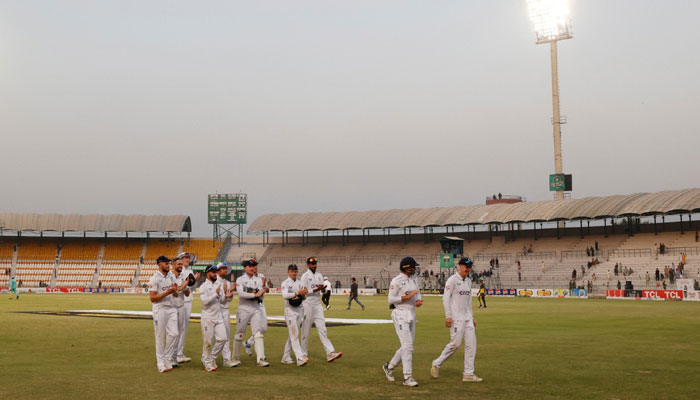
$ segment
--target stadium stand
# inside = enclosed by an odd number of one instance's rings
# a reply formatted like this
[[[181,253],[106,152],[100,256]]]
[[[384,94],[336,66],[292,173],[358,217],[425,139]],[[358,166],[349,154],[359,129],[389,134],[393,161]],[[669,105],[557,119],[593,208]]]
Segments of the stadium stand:
[[[142,287],[147,284],[150,279],[157,270],[157,265],[154,261],[149,263],[145,263],[141,268],[139,274],[138,285]]]
[[[196,254],[200,262],[211,262],[217,259],[222,243],[218,242],[213,246],[211,240],[203,239],[192,239],[184,242],[181,251],[186,251],[192,254]]]
[[[124,262],[105,261],[102,264],[98,280],[102,283],[101,287],[118,287],[122,288],[127,287],[131,287],[138,270],[139,264],[136,262]]]
[[[25,238],[18,242],[17,253],[18,260],[51,260],[55,262],[58,254],[58,243],[56,239],[52,238]]]
[[[15,270],[15,274],[18,284],[21,280],[22,287],[39,287],[40,283],[48,285],[53,277],[55,272],[55,261],[18,261]]]
[[[153,239],[148,241],[144,258],[144,263],[149,263],[152,261],[156,260],[159,256],[164,255],[168,256],[170,259],[176,257],[178,253],[181,246],[180,240],[171,239],[167,239],[157,240]]]
[[[14,243],[13,241],[9,241],[6,239],[0,239],[0,260],[12,260],[14,253]]]
[[[0,260],[0,288],[5,288],[9,286],[10,273],[9,275],[6,271],[11,271],[12,265],[11,261],[4,260]]]
[[[60,255],[60,260],[98,260],[101,251],[103,243],[102,239],[72,239],[64,242],[61,248]]]
[[[103,258],[103,260],[119,260],[138,261],[143,253],[144,241],[141,239],[111,239],[106,241]]]
[[[97,271],[97,266],[96,262],[65,261],[61,261],[57,268],[56,286],[61,287],[91,287],[94,276]]]

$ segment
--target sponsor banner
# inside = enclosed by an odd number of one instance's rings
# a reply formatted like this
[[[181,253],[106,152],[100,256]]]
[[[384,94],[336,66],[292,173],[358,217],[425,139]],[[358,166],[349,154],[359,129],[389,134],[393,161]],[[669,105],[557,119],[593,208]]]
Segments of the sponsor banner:
[[[533,293],[531,297],[554,297],[554,290],[552,289],[531,289]]]
[[[687,291],[687,293],[684,293],[683,301],[700,301],[700,291]]]
[[[588,298],[587,290],[583,289],[516,289],[517,296],[526,297],[549,298]]]
[[[358,286],[358,295],[375,295],[377,294],[377,290],[373,288],[359,288]],[[349,297],[350,292],[350,288],[342,288],[338,289],[332,289],[332,294],[337,295],[348,295]]]
[[[85,288],[84,291],[90,293],[119,293],[123,292],[124,288],[123,288],[102,287],[104,288]]]
[[[54,287],[52,288],[46,288],[46,293],[80,293],[85,292],[85,288],[77,287]]]
[[[48,289],[49,288],[17,288],[17,292],[20,293],[47,293]]]
[[[517,289],[517,296],[526,297],[532,297],[534,292],[534,290],[532,289]]]
[[[642,299],[651,300],[683,300],[683,291],[679,290],[642,290]]]
[[[641,299],[643,294],[641,290],[634,290],[614,289],[606,290],[606,299],[628,299],[637,300]]]
[[[146,289],[138,287],[136,288],[122,288],[121,291],[122,293],[133,294],[143,294],[148,292],[147,289]]]
[[[518,294],[517,293],[516,289],[505,289],[499,288],[501,289],[486,289],[486,295],[491,296],[515,296]],[[478,295],[478,288],[476,291]]]
[[[687,291],[690,290],[692,291],[694,287],[694,280],[692,279],[676,279],[677,286],[677,290]]]

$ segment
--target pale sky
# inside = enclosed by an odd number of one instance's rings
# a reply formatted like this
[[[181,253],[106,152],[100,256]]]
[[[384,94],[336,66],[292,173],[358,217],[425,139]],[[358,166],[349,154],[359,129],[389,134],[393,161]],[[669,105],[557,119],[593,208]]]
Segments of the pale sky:
[[[523,195],[530,201],[551,199],[547,176],[554,171],[549,46],[536,44],[524,0],[467,0],[87,1],[0,1],[0,209],[5,212],[184,214],[191,216],[195,235],[207,237],[206,202],[208,193],[246,192],[249,197],[249,220],[267,213],[385,209],[483,204],[485,196],[498,192]],[[563,128],[563,169],[574,176],[573,198],[700,187],[698,123],[694,119],[700,104],[700,23],[700,1],[571,0],[571,19],[575,38],[559,43],[561,111],[569,120]]]

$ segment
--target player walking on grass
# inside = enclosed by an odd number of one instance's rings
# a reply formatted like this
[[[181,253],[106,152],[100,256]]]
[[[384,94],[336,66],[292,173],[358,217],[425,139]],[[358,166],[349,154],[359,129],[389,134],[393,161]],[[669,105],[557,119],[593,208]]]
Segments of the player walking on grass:
[[[331,306],[330,305],[330,300],[332,288],[329,280],[328,277],[324,276],[324,279],[323,284],[325,287],[325,289],[322,296],[322,302],[325,306],[325,310],[329,310]]]
[[[317,259],[314,257],[308,257],[307,262],[308,270],[302,275],[301,282],[308,292],[306,301],[303,302],[303,316],[301,344],[305,359],[308,359],[308,345],[312,325],[315,324],[322,344],[326,353],[327,358],[327,362],[332,362],[342,356],[342,352],[335,352],[333,345],[327,336],[327,332],[324,315],[324,310],[320,300],[320,294],[327,289],[323,283],[324,279],[321,273],[317,273]]]
[[[263,297],[266,291],[265,285],[266,281],[264,278],[256,277],[254,273],[257,262],[255,259],[247,260],[242,263],[245,269],[245,273],[236,280],[236,287],[239,298],[239,306],[237,312],[237,327],[234,339],[233,366],[235,367],[241,364],[240,359],[240,352],[247,326],[250,325],[252,333],[254,337],[257,360],[257,365],[261,367],[268,367],[269,365],[265,357],[264,344],[264,332],[267,321],[263,321],[265,315],[263,301]]]
[[[149,295],[152,306],[152,311],[155,335],[155,343],[158,372],[166,372],[171,370],[176,361],[172,358],[175,351],[178,337],[178,328],[177,313],[173,299],[178,296],[177,292],[178,288],[173,275],[170,271],[170,262],[172,261],[165,256],[160,256],[157,260],[158,270],[155,271],[149,282]]]
[[[358,294],[358,285],[355,278],[353,276],[352,280],[348,303],[346,310],[350,310],[351,308],[351,304],[353,300],[359,304],[364,312],[364,305],[359,301]]]
[[[252,356],[252,350],[255,343],[255,338],[251,331],[251,335],[244,343],[244,347],[246,352],[248,356]],[[264,299],[261,298],[261,302],[263,315],[262,320],[262,333],[264,334],[267,332],[268,328],[266,309],[264,306]],[[258,272],[258,266],[257,261],[253,266],[253,270],[254,276],[258,277],[263,280],[266,289],[266,293],[269,292],[269,287],[268,282],[266,278],[263,274]]]
[[[469,258],[461,258],[458,264],[459,268],[458,272],[450,277],[446,283],[443,296],[443,304],[445,312],[445,326],[450,329],[450,340],[439,357],[432,362],[431,377],[439,378],[439,370],[443,363],[452,356],[464,340],[464,368],[462,382],[481,382],[482,378],[474,375],[474,362],[476,351],[476,339],[475,332],[476,322],[473,318],[472,309],[471,283],[470,275],[473,264]]]
[[[223,366],[229,368],[235,366],[231,358],[230,329],[230,316],[229,305],[232,300],[236,285],[225,278],[228,273],[228,267],[226,263],[222,262],[217,264],[217,279],[215,285],[220,286],[222,292],[226,294],[225,298],[219,305],[222,319],[226,332],[226,339],[222,350]]]
[[[14,276],[10,278],[10,288],[11,292],[16,298],[17,299],[19,298],[17,290],[17,282]],[[12,297],[9,298],[12,299]]]
[[[191,254],[184,252],[178,255],[177,259],[182,260],[183,264],[182,276],[188,280],[188,284],[187,291],[183,291],[184,297],[184,324],[181,328],[179,338],[177,349],[177,356],[176,361],[179,363],[183,363],[191,361],[191,358],[187,357],[184,353],[186,338],[192,307],[193,293],[196,287],[196,282],[200,276],[199,271],[195,274],[190,268],[192,261]]]
[[[200,298],[202,302],[201,322],[202,336],[203,341],[202,360],[205,369],[210,372],[217,370],[216,359],[226,343],[228,343],[228,338],[224,320],[223,321],[220,305],[233,297],[233,292],[225,293],[221,285],[217,285],[217,266],[209,266],[205,271],[206,279],[200,288]],[[212,340],[216,341],[212,347]],[[230,320],[225,323],[230,325]]]
[[[182,272],[183,270],[183,261],[176,257],[171,266],[171,272],[174,281],[177,286],[176,297],[173,297],[173,302],[177,315],[178,336],[177,336],[174,349],[171,358],[174,362],[172,366],[177,368],[178,364],[177,358],[179,339],[186,327],[185,312],[185,293],[189,294],[188,284],[188,280]]]
[[[282,359],[282,363],[289,364],[295,363],[291,357],[291,350],[293,350],[296,357],[298,366],[302,366],[307,365],[308,361],[303,352],[299,340],[299,334],[303,316],[303,306],[301,305],[308,291],[297,278],[298,272],[298,268],[294,263],[288,266],[288,277],[282,284],[281,288],[284,301],[284,314],[289,333],[285,345]]]
[[[415,334],[415,325],[416,319],[415,308],[421,306],[423,302],[419,289],[419,285],[415,275],[418,264],[412,257],[404,257],[399,264],[401,273],[391,280],[388,301],[392,310],[392,319],[401,345],[390,361],[382,366],[387,379],[394,382],[393,371],[401,361],[404,375],[403,386],[419,386],[412,375],[412,359]]]
[[[479,301],[479,308],[481,309],[483,303],[483,308],[487,308],[486,305],[486,289],[482,278],[477,296]]]

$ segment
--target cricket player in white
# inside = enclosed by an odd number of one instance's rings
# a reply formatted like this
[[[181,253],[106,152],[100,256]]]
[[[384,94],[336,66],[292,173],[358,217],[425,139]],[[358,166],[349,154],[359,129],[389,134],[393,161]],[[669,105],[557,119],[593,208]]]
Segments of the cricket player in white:
[[[154,325],[157,366],[159,372],[167,372],[171,370],[176,362],[172,357],[176,348],[178,335],[178,329],[177,312],[174,305],[173,299],[177,294],[178,288],[173,275],[170,271],[170,264],[171,260],[164,256],[160,256],[157,260],[158,269],[149,280],[149,295],[152,306],[152,312]]]
[[[195,273],[189,268],[192,261],[191,254],[184,252],[178,255],[177,259],[182,260],[183,264],[182,276],[188,280],[188,291],[183,291],[184,295],[184,326],[181,326],[179,340],[177,348],[177,362],[180,363],[190,362],[192,358],[185,356],[184,351],[188,327],[191,314],[193,295],[196,288],[195,282],[201,277],[199,272]]]
[[[303,306],[301,305],[308,291],[297,278],[298,272],[298,267],[294,264],[288,265],[288,278],[282,283],[281,287],[284,304],[284,314],[289,333],[285,346],[281,363],[290,364],[294,363],[291,357],[291,351],[293,350],[296,357],[298,366],[305,366],[308,362],[302,350],[299,340],[299,334],[303,316]]]
[[[207,278],[200,288],[200,298],[202,302],[201,325],[203,342],[202,361],[204,366],[207,371],[216,371],[217,367],[216,362],[216,358],[228,341],[226,328],[222,316],[220,305],[233,297],[233,292],[225,293],[221,285],[216,285],[217,275],[217,266],[208,266],[205,272]],[[216,341],[212,348],[212,340]]]
[[[185,293],[189,294],[189,290],[187,286],[189,281],[183,273],[183,261],[176,257],[171,266],[171,272],[174,281],[177,285],[177,296],[172,299],[175,308],[177,313],[178,335],[176,341],[176,345],[171,358],[176,361],[173,367],[177,367],[177,357],[179,341],[184,329],[186,328],[185,311]]]
[[[324,279],[322,274],[316,272],[317,268],[317,258],[311,257],[307,259],[308,270],[301,276],[301,283],[308,290],[307,298],[303,303],[303,315],[301,344],[305,359],[308,359],[308,345],[312,324],[316,325],[320,340],[323,346],[327,356],[327,362],[332,362],[342,356],[342,352],[336,352],[332,344],[327,335],[324,314],[324,308],[321,304],[320,295],[324,292],[326,288],[323,284]]]
[[[255,339],[253,334],[251,332],[251,336],[244,342],[244,347],[246,352],[248,356],[252,356],[252,349],[255,343]],[[253,272],[255,276],[261,278],[267,288],[266,292],[269,292],[269,287],[268,282],[266,278],[263,273],[258,273],[258,265],[257,263],[253,265]],[[264,307],[264,298],[261,303],[263,305],[262,309],[263,313],[263,327],[262,331],[263,335],[267,332],[268,328],[267,316],[266,311],[266,307]]]
[[[234,336],[233,367],[240,365],[240,352],[244,337],[245,332],[249,323],[255,340],[255,351],[257,358],[257,365],[261,367],[268,367],[269,364],[266,359],[264,348],[264,330],[266,325],[263,321],[264,313],[263,297],[266,291],[264,279],[254,275],[254,266],[258,265],[255,259],[247,260],[242,263],[245,269],[245,273],[236,280],[236,288],[239,298],[239,305],[236,316],[237,320],[236,333]]]
[[[462,382],[479,382],[483,380],[474,374],[474,362],[476,351],[476,339],[475,332],[476,322],[473,318],[472,309],[471,283],[470,275],[473,263],[469,258],[461,258],[458,264],[459,269],[457,273],[451,276],[446,282],[443,297],[443,304],[445,312],[445,326],[450,329],[451,340],[437,359],[432,362],[431,375],[435,378],[439,378],[439,369],[445,361],[451,357],[460,346],[463,340],[465,345],[464,352],[464,368]]]
[[[230,316],[229,305],[233,297],[233,296],[227,298],[220,303],[220,309],[221,315],[226,331],[226,341],[222,350],[223,366],[229,368],[235,366],[231,359],[230,328]],[[235,281],[233,284],[225,278],[228,273],[228,265],[222,262],[217,264],[217,278],[215,285],[220,286],[223,293],[233,293],[235,289]]]
[[[392,312],[391,316],[401,345],[390,361],[382,366],[384,373],[389,381],[394,382],[393,371],[401,361],[404,375],[403,386],[419,386],[412,375],[412,358],[414,346],[416,317],[415,308],[421,306],[423,302],[419,289],[419,284],[415,275],[418,264],[412,257],[404,257],[400,263],[400,273],[391,281],[388,299]]]

